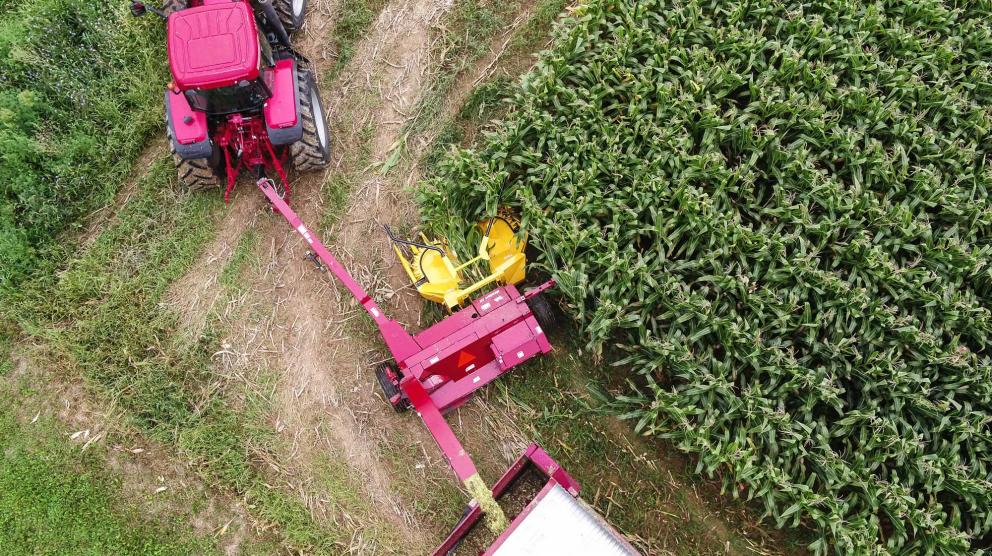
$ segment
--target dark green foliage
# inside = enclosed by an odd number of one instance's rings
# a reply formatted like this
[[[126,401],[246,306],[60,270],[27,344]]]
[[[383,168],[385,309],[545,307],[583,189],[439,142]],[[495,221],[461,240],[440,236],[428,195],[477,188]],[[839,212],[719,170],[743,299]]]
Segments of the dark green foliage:
[[[55,246],[57,235],[90,211],[110,199],[148,135],[161,122],[160,92],[165,81],[162,26],[160,21],[136,22],[129,17],[125,2],[94,2],[87,0],[41,0],[10,5],[0,16],[0,235],[0,289],[14,285],[39,264],[39,256]]]
[[[719,3],[612,0],[583,4],[515,96],[516,112],[476,151],[455,151],[420,192],[426,221],[441,223],[448,238],[464,237],[463,222],[474,222],[503,200],[517,206],[541,254],[537,264],[553,275],[595,353],[616,342],[625,354],[617,364],[632,369],[632,391],[618,402],[640,431],[670,439],[679,447],[699,454],[699,471],[723,477],[729,490],[760,499],[778,526],[809,523],[824,533],[812,547],[818,553],[957,554],[986,545],[992,537],[992,442],[988,433],[992,415],[992,312],[992,207],[986,198],[992,183],[992,4],[966,1],[951,8],[937,1],[862,3],[846,0]]]

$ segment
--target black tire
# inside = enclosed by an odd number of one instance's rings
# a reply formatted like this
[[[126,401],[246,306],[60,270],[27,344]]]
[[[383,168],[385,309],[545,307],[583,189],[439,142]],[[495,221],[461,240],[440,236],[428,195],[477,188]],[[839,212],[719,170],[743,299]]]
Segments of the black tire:
[[[330,135],[326,120],[326,116],[315,80],[312,73],[305,69],[300,69],[298,77],[298,94],[300,99],[301,113],[303,128],[303,137],[289,147],[294,167],[300,172],[318,170],[326,167],[330,160]]]
[[[184,159],[176,153],[171,134],[167,132],[170,150],[177,170],[179,189],[185,192],[194,192],[219,187],[221,182],[221,174],[220,170],[221,154],[218,148],[214,145],[212,157],[208,158]]]
[[[167,15],[187,8],[188,4],[187,0],[165,0],[161,8],[162,12]]]
[[[288,33],[292,33],[300,29],[304,23],[307,5],[307,0],[272,0],[273,5],[281,22]]]
[[[390,370],[396,374],[391,368],[388,363],[380,363],[377,367],[375,373],[378,382],[387,402],[392,406],[397,413],[401,413],[409,409],[410,404],[399,388],[389,377]],[[396,403],[391,402],[394,399],[399,399]]]
[[[547,336],[557,329],[558,323],[558,319],[554,309],[551,304],[544,295],[539,294],[527,300],[527,304],[545,335]]]

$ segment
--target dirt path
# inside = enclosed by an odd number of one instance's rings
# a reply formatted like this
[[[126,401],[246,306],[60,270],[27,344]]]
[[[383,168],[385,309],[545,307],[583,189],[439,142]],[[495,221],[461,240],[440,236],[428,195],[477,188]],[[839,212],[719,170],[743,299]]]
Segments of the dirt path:
[[[314,516],[334,519],[341,506],[339,493],[321,483],[320,469],[328,464],[346,467],[352,484],[370,504],[351,504],[347,511],[354,531],[349,552],[366,553],[401,550],[405,553],[425,553],[429,542],[408,501],[400,498],[379,449],[397,419],[376,394],[370,363],[378,358],[376,341],[355,331],[364,314],[302,258],[306,247],[281,219],[264,210],[250,184],[242,183],[215,239],[192,270],[173,287],[172,297],[188,326],[201,326],[207,311],[226,312],[226,308],[214,306],[223,293],[216,281],[240,236],[247,228],[255,229],[260,237],[262,267],[248,278],[247,297],[225,301],[248,306],[227,328],[232,331],[225,341],[224,372],[250,377],[263,365],[277,372],[272,423],[284,442],[286,454],[278,454],[276,477],[301,494]],[[393,291],[380,277],[386,250],[380,222],[394,222],[413,212],[413,204],[377,171],[352,167],[363,158],[373,167],[384,164],[398,139],[406,113],[415,107],[424,87],[429,61],[429,30],[451,5],[444,0],[395,1],[384,8],[357,53],[336,83],[321,83],[330,118],[335,155],[328,172],[299,176],[293,184],[293,204],[305,221],[317,223],[322,213],[321,188],[334,173],[345,169],[364,177],[353,184],[339,222],[333,229],[328,246],[369,290],[390,297]],[[299,48],[313,59],[320,76],[334,61],[321,53],[321,40],[327,33],[310,23]],[[410,418],[397,426],[408,434],[424,434]],[[402,541],[392,546],[367,530],[392,532],[386,535]],[[317,2],[317,14],[335,10],[330,2]],[[411,316],[420,305],[406,305]]]
[[[384,358],[380,340],[361,309],[331,279],[320,276],[302,257],[307,247],[285,223],[251,200],[251,185],[243,183],[220,227],[224,236],[216,238],[190,273],[176,285],[184,291],[178,308],[192,327],[202,323],[206,311],[230,313],[230,304],[249,305],[227,328],[225,373],[250,378],[266,366],[278,375],[271,423],[285,442],[285,453],[277,455],[276,478],[297,491],[315,516],[333,517],[340,507],[334,491],[321,484],[320,467],[328,458],[346,470],[370,505],[348,509],[354,530],[349,552],[368,553],[385,550],[408,554],[426,553],[445,524],[426,523],[424,514],[414,511],[420,501],[403,497],[410,485],[397,485],[396,469],[387,460],[395,444],[419,447],[416,461],[403,461],[403,466],[422,469],[419,480],[429,486],[445,480],[455,484],[430,436],[413,415],[396,416],[381,399],[373,374],[374,364]],[[407,188],[422,176],[418,161],[441,127],[430,124],[417,138],[402,135],[432,77],[432,29],[451,7],[451,0],[396,1],[385,6],[349,65],[334,83],[321,83],[332,131],[334,157],[328,172],[298,176],[293,185],[293,205],[312,228],[332,207],[325,206],[321,189],[338,174],[352,176],[344,207],[334,209],[341,214],[323,237],[331,251],[394,317],[415,327],[420,323],[420,300],[408,287],[380,225],[409,225],[416,222],[416,210]],[[214,306],[222,293],[216,282],[240,234],[251,227],[261,239],[262,268],[248,280],[246,297],[229,300],[227,308]],[[494,38],[490,52],[460,76],[444,102],[440,120],[454,116],[478,82],[493,70],[514,32],[526,21],[534,4],[527,3],[507,31]],[[488,467],[502,468],[526,443],[518,429],[503,424],[497,436],[508,440],[495,444],[468,440]],[[322,52],[321,34],[308,31],[299,48],[314,60],[319,76],[335,61]],[[403,544],[390,546],[372,531],[389,529]],[[457,428],[468,432],[476,426],[462,427],[463,419],[477,420],[477,411],[455,417]],[[337,9],[328,2],[317,3],[318,13]],[[383,166],[395,162],[391,173]]]

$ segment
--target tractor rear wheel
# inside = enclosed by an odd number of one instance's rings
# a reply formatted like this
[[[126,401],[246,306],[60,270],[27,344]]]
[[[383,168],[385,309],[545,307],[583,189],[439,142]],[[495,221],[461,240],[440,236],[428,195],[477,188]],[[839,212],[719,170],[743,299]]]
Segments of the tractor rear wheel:
[[[165,0],[161,8],[162,12],[167,15],[188,8],[188,0]]]
[[[177,172],[180,190],[187,192],[193,192],[220,186],[221,153],[215,145],[212,154],[209,158],[184,159],[176,153],[171,133],[167,133],[170,150]]]
[[[292,33],[298,30],[302,27],[304,22],[307,4],[307,0],[272,0],[272,3],[287,33]]]
[[[318,89],[313,74],[308,70],[300,69],[298,79],[298,92],[301,110],[300,114],[303,126],[303,135],[301,139],[290,146],[291,157],[295,168],[299,171],[308,171],[322,169],[330,162],[330,138],[325,115]]]
[[[173,156],[176,165],[181,190],[189,192],[194,192],[219,186],[219,181],[215,173],[210,167],[208,159],[182,159],[177,156]]]

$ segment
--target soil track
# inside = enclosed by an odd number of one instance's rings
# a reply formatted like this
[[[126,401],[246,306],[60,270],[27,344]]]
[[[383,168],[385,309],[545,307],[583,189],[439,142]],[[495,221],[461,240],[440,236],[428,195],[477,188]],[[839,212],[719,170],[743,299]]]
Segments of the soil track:
[[[362,532],[362,527],[379,525],[394,531],[409,553],[424,553],[429,542],[408,501],[400,499],[379,453],[388,430],[422,436],[425,445],[431,440],[413,419],[398,419],[376,394],[370,363],[379,358],[374,339],[356,329],[357,320],[367,318],[347,295],[342,297],[335,283],[323,278],[302,258],[306,247],[281,219],[263,209],[249,183],[243,183],[220,227],[221,233],[186,277],[175,285],[176,306],[189,326],[200,326],[210,311],[230,312],[213,304],[222,294],[216,282],[240,236],[248,227],[256,228],[263,245],[262,266],[245,285],[248,297],[227,301],[252,306],[226,328],[232,331],[225,343],[224,372],[250,378],[264,366],[278,374],[273,425],[285,441],[286,453],[277,455],[278,478],[298,490],[315,516],[334,516],[334,493],[324,491],[313,471],[330,456],[334,465],[346,466],[356,488],[371,502],[366,515],[352,516],[358,523],[349,550],[363,553],[390,550]],[[351,188],[339,222],[330,232],[328,246],[368,289],[396,299],[393,287],[380,280],[386,249],[380,223],[393,223],[414,212],[413,203],[375,168],[381,166],[396,147],[404,119],[420,98],[429,68],[430,29],[451,5],[445,0],[394,1],[384,8],[354,58],[335,83],[321,83],[332,131],[334,157],[329,172],[298,176],[293,184],[293,204],[303,219],[315,225],[323,212],[320,192],[330,173],[347,170],[362,176]],[[315,33],[311,27],[298,47],[314,60],[319,76],[334,62],[320,51],[327,29]],[[336,10],[330,2],[315,2],[316,14]],[[406,316],[416,315],[418,304],[406,303]],[[367,170],[353,167],[362,158],[370,158]],[[372,129],[371,137],[361,137],[365,129]],[[359,156],[361,149],[369,150],[369,156]]]

